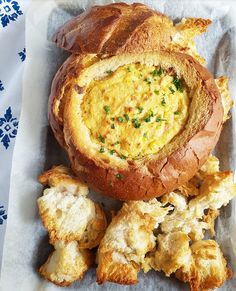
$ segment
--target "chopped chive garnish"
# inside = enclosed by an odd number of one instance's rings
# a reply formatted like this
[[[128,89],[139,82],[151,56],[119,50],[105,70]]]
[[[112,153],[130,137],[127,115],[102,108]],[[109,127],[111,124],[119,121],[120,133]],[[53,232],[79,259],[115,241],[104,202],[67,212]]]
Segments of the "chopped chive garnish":
[[[156,122],[167,121],[166,119],[159,117],[156,119]]]
[[[109,74],[113,73],[113,71],[111,70],[107,70],[106,73]]]
[[[146,122],[150,122],[151,121],[151,117],[155,116],[154,115],[152,111],[151,111],[147,114],[149,115],[145,117],[144,120]]]
[[[111,120],[114,121],[116,119],[113,117],[111,117]]]
[[[113,144],[116,145],[121,144],[119,143],[121,142],[117,141]]]
[[[149,116],[145,118],[144,119],[145,122],[150,122],[151,120],[150,116]]]
[[[118,121],[122,123],[124,122],[124,118],[120,116],[120,117],[117,118]]]
[[[101,147],[99,151],[100,153],[104,153],[105,151],[104,147]]]
[[[110,150],[110,154],[113,155],[115,152],[115,150]]]
[[[103,143],[105,143],[105,138],[101,135],[99,135],[99,140]]]
[[[128,158],[124,155],[122,154],[121,153],[120,158],[126,160]]]
[[[124,116],[127,122],[128,120],[129,122],[129,118],[128,114],[124,114]]]
[[[161,76],[163,72],[164,72],[162,68],[158,69],[160,70],[155,69],[152,73],[153,76]]]
[[[106,104],[103,108],[107,115],[108,113],[109,115],[110,109],[111,108],[107,105]]]
[[[133,118],[135,119],[132,119],[133,126],[136,128],[140,128],[141,124],[138,118]]]
[[[175,86],[178,91],[183,92],[183,86],[181,80],[177,78],[176,77],[173,81],[173,82]]]
[[[175,92],[175,91],[170,85],[169,89],[172,94],[176,93]]]
[[[143,135],[144,138],[147,138],[147,133],[146,131]]]
[[[151,84],[151,79],[147,78],[145,78],[144,81],[148,83],[146,84]]]
[[[143,107],[138,107],[136,108],[140,111],[138,112],[141,113],[143,112]]]
[[[154,92],[157,96],[159,94],[159,90],[154,90]]]
[[[111,124],[111,129],[115,129],[115,125],[113,124]]]
[[[127,69],[128,72],[131,72],[131,68],[129,66]]]
[[[175,111],[174,114],[175,115],[179,115],[181,113],[179,111]]]
[[[115,175],[117,179],[122,180],[124,176],[120,173],[118,173]]]
[[[163,96],[161,103],[162,106],[165,106],[166,104],[165,98]]]

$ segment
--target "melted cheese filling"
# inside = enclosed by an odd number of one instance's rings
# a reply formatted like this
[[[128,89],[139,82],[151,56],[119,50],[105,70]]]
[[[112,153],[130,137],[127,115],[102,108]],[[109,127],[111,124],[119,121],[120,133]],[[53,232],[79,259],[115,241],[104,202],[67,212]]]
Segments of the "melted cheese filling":
[[[108,71],[107,76],[101,79],[92,81],[87,88],[81,107],[83,116],[83,120],[85,124],[90,131],[90,135],[93,142],[98,144],[100,153],[107,153],[112,155],[116,155],[123,159],[132,158],[130,159],[139,158],[146,155],[157,153],[164,145],[168,143],[183,129],[188,117],[188,109],[190,101],[187,92],[186,86],[172,73],[168,73],[159,67],[147,66],[137,63],[120,67],[114,72]]]

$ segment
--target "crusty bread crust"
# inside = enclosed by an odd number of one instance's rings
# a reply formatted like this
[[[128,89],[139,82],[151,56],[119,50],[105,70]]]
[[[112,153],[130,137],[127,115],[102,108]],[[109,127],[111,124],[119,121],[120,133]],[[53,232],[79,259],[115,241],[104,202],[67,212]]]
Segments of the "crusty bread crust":
[[[90,64],[94,62],[99,59],[94,55],[71,55],[62,65],[56,74],[53,80],[51,88],[51,93],[49,98],[48,107],[48,114],[49,122],[51,126],[57,140],[62,147],[67,148],[64,140],[63,129],[63,115],[65,100],[67,96],[67,92],[69,91],[70,87],[70,80],[78,76],[83,69]],[[80,90],[79,86],[75,89]]]
[[[173,22],[166,16],[140,3],[134,3],[130,5],[123,3],[114,3],[109,5],[99,6],[94,6],[69,21],[58,30],[53,39],[58,46],[75,54],[81,53],[96,54],[107,54],[111,55],[130,52],[139,52],[156,50],[161,47],[165,47],[170,41],[174,31],[173,26]]]
[[[220,95],[213,78],[209,71],[188,55],[165,51],[139,54],[127,54],[101,59],[93,55],[70,56],[58,72],[53,82],[49,105],[49,120],[55,135],[59,142],[67,151],[71,161],[71,165],[76,174],[97,191],[109,196],[122,200],[131,200],[148,199],[162,195],[175,189],[190,179],[203,164],[217,143],[222,128],[223,118],[223,109]],[[106,162],[99,154],[93,156],[82,148],[83,133],[80,128],[76,127],[76,113],[71,113],[77,105],[75,96],[82,96],[86,86],[80,85],[82,76],[87,69],[91,71],[93,66],[98,66],[100,71],[104,65],[107,71],[108,66],[123,60],[131,63],[140,60],[155,60],[159,64],[165,66],[173,66],[176,71],[183,75],[193,97],[190,112],[190,117],[193,127],[185,137],[183,133],[179,134],[174,140],[175,145],[168,145],[166,151],[166,146],[156,155],[149,156],[138,162],[134,161],[122,161],[122,163],[114,163],[108,158]],[[117,172],[122,175],[122,179],[116,179]],[[204,106],[204,115],[199,111]]]

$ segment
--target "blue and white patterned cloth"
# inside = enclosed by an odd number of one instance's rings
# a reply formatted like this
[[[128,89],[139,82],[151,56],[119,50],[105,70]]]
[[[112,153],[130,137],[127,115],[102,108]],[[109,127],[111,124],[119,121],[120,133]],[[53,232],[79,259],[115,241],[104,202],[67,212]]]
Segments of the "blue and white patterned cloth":
[[[10,176],[13,150],[18,128],[18,122],[20,114],[22,89],[22,79],[25,57],[26,59],[25,38],[25,15],[29,0],[0,0],[0,270],[1,268],[1,258],[7,219],[7,215],[9,192]]]

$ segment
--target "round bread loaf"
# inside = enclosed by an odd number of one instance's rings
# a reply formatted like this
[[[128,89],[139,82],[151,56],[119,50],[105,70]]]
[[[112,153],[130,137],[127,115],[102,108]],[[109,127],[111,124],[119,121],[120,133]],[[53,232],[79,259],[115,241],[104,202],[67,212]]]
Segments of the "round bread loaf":
[[[213,78],[207,69],[202,66],[190,56],[179,53],[164,51],[133,53],[122,54],[100,58],[96,55],[71,55],[57,73],[53,81],[49,105],[49,118],[51,126],[57,139],[69,154],[72,167],[76,174],[95,190],[105,195],[122,200],[133,200],[148,199],[162,195],[175,189],[190,179],[206,160],[216,144],[221,131],[223,120],[223,109],[220,95]]]
[[[99,6],[94,6],[87,10],[83,13],[73,18],[60,28],[53,39],[58,46],[75,54],[81,53],[86,54],[90,53],[95,54],[107,54],[111,55],[132,52],[153,51],[168,45],[174,32],[173,22],[166,16],[140,3],[135,3],[130,5],[125,3],[114,3],[109,5]]]

